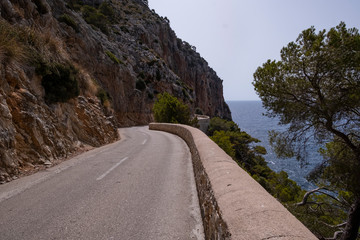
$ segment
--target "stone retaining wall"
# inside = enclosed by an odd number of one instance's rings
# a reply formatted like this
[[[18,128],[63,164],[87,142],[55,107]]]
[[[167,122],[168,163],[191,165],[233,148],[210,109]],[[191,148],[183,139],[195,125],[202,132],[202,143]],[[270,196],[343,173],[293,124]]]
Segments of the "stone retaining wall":
[[[191,151],[194,168],[194,172],[206,239],[230,239],[259,240],[272,239],[291,240],[304,239],[309,240],[318,239],[300,222],[280,203],[274,198],[259,184],[233,161],[231,157],[229,156],[201,131],[189,126],[176,124],[152,123],[148,126],[152,130],[157,130],[169,132],[179,136],[187,143]]]
[[[196,115],[196,117],[198,120],[199,129],[206,134],[210,123],[210,117],[205,115]]]

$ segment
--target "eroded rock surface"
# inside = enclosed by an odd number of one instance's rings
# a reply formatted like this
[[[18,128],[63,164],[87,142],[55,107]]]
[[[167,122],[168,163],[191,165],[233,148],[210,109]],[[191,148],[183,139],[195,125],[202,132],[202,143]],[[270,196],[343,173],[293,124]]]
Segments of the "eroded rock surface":
[[[114,141],[118,138],[117,127],[149,124],[153,119],[151,109],[158,93],[169,92],[189,105],[193,113],[197,110],[210,117],[217,116],[230,119],[231,113],[223,97],[222,81],[199,54],[193,46],[177,37],[166,18],[161,17],[147,7],[147,1],[139,0],[100,0],[94,1],[72,0],[1,0],[0,5],[0,81],[0,182],[8,181],[26,166],[32,166],[68,156],[83,145],[98,146]],[[46,95],[42,82],[43,75],[49,71],[46,67],[54,64],[73,65],[77,70],[77,75],[80,91],[78,96],[64,102],[53,102],[45,101]]]
[[[0,182],[4,182],[9,181],[20,173],[25,168],[46,164],[60,158],[65,158],[81,148],[85,144],[95,147],[118,140],[117,124],[113,116],[106,116],[104,112],[104,108],[96,97],[90,97],[80,96],[65,103],[58,103],[49,105],[45,103],[42,95],[38,95],[31,85],[35,85],[36,80],[31,78],[21,69],[14,66],[10,67],[5,67],[1,64],[0,69],[1,76],[0,89]]]

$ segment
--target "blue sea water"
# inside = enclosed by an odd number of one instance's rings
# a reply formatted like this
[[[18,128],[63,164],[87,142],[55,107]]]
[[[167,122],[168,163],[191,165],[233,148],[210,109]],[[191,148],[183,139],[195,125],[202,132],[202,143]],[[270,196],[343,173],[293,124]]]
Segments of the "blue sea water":
[[[281,131],[285,131],[287,127],[278,125],[278,121],[279,120],[262,115],[267,111],[262,106],[261,101],[227,101],[231,111],[233,120],[240,128],[242,130],[261,141],[259,144],[265,147],[268,153],[264,157],[272,170],[279,172],[283,170],[287,172],[289,176],[289,178],[295,181],[303,188],[307,190],[314,188],[312,184],[306,180],[306,177],[313,168],[321,162],[321,157],[317,150],[319,146],[313,142],[308,148],[308,163],[306,166],[302,166],[295,158],[283,159],[278,158],[271,148],[268,139],[268,131],[272,130]]]

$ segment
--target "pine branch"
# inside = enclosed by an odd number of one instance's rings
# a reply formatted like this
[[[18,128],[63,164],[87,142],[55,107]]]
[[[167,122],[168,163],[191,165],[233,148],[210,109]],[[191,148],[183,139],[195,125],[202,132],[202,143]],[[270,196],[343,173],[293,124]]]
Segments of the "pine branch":
[[[343,234],[343,231],[336,231],[333,236],[332,238],[325,238],[325,240],[337,240],[339,235]]]

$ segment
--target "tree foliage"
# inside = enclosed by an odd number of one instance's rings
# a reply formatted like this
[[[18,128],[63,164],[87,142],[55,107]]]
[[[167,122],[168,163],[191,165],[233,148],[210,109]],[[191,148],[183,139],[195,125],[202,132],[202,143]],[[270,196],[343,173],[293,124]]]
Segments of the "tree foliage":
[[[307,143],[312,137],[321,143],[326,142],[326,147],[320,151],[324,158],[324,162],[313,171],[311,180],[334,191],[335,195],[343,191],[351,193],[353,204],[348,209],[348,215],[345,226],[338,227],[342,239],[356,239],[360,222],[360,186],[359,182],[360,172],[360,36],[356,28],[347,29],[345,23],[341,22],[337,27],[331,29],[327,32],[324,30],[316,33],[314,26],[303,31],[295,42],[291,42],[281,50],[281,61],[275,61],[269,60],[255,71],[253,84],[267,111],[268,116],[280,118],[280,124],[287,124],[288,130],[282,133],[272,133],[271,140],[275,147],[278,154],[284,157],[295,156],[300,160],[305,161]]]
[[[239,129],[238,125],[232,121],[228,121],[224,119],[217,117],[215,117],[211,119],[208,130],[208,135],[213,135],[215,131],[219,131],[223,130],[224,131],[228,131],[237,132]]]
[[[261,142],[257,139],[252,137],[247,133],[241,130],[236,123],[216,117],[211,119],[208,132],[210,138],[230,156],[257,181],[271,194],[284,204],[288,204],[298,202],[303,191],[295,182],[288,178],[287,172],[276,173],[270,169],[262,155],[266,154],[266,149],[263,147],[255,144]]]
[[[154,117],[156,122],[171,123],[177,123],[189,125],[193,125],[195,121],[191,119],[191,115],[189,107],[183,103],[175,97],[166,92],[163,93],[158,95],[157,100],[154,104],[153,109]]]
[[[213,134],[210,138],[216,143],[217,143],[219,147],[223,149],[227,154],[233,158],[235,157],[235,153],[234,144],[231,142],[229,134],[227,134],[227,132],[220,130],[222,131],[217,131],[213,132]]]

